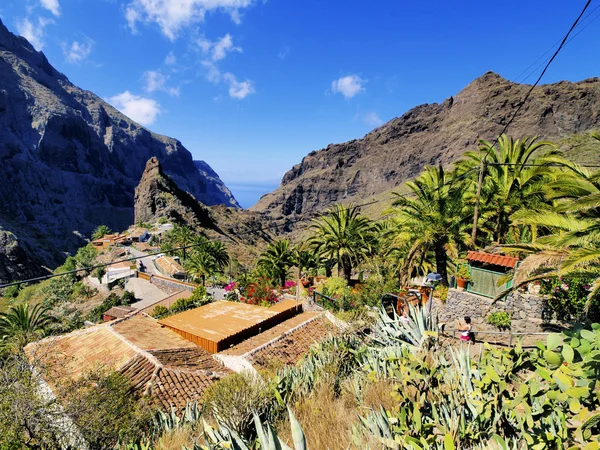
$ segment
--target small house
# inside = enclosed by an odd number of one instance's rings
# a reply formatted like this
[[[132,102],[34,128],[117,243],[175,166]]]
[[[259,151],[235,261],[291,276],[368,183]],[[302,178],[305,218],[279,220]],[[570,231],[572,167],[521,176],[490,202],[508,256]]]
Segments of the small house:
[[[173,257],[165,256],[160,256],[154,260],[154,264],[160,273],[165,276],[177,279],[186,279],[186,274],[185,269]]]
[[[135,311],[137,310],[133,307],[127,306],[115,306],[106,311],[103,315],[103,319],[105,322],[125,317]]]
[[[150,237],[150,235],[148,229],[140,227],[137,227],[132,230],[130,230],[130,237],[132,242],[143,242],[147,241]]]
[[[495,298],[504,291],[512,286],[512,280],[499,286],[498,281],[510,271],[514,269],[518,266],[519,262],[518,258],[497,254],[488,253],[480,251],[469,251],[467,255],[468,264],[470,276],[466,291],[476,294],[491,298]]]

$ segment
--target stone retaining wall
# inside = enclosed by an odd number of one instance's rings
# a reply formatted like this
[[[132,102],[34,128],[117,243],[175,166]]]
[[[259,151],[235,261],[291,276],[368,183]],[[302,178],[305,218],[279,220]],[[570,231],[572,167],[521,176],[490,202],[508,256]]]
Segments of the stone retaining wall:
[[[505,311],[511,314],[511,332],[546,332],[549,325],[560,325],[544,321],[543,316],[545,304],[543,297],[517,292],[510,293],[503,301],[493,302],[493,299],[488,298],[456,289],[450,289],[445,303],[437,303],[435,307],[440,321],[448,324],[448,329],[454,329],[456,319],[461,319],[465,316],[471,317],[474,329],[480,331],[500,331],[495,327],[486,323],[487,316],[491,313],[499,311]]]

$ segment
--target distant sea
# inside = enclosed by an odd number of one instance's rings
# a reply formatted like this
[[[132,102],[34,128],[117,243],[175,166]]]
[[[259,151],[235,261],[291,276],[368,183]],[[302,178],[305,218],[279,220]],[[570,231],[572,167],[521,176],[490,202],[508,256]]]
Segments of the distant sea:
[[[227,187],[229,188],[240,205],[245,209],[250,207],[257,203],[261,196],[274,190],[279,186],[279,182],[258,182],[254,183],[250,182],[239,183],[224,181]]]

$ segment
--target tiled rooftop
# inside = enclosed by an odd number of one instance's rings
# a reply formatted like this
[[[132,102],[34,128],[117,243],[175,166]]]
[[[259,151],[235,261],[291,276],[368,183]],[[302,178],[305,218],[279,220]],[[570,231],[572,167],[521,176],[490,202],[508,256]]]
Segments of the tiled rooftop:
[[[43,340],[27,347],[28,353],[39,358],[42,354],[42,361],[49,370],[43,374],[49,385],[53,386],[62,380],[76,380],[86,372],[100,367],[112,370],[117,370],[130,378],[134,390],[151,396],[161,405],[168,408],[172,405],[178,408],[185,406],[186,402],[197,400],[209,384],[231,372],[209,353],[169,330],[160,326],[154,319],[144,314],[134,316],[64,335]]]
[[[183,348],[197,348],[194,344],[184,339],[177,334],[163,327],[154,319],[144,314],[139,314],[113,325],[113,329],[130,342],[143,350],[153,350]]]
[[[311,346],[321,341],[331,334],[335,334],[339,331],[329,320],[324,317],[320,317],[313,320],[307,324],[298,328],[270,345],[265,346],[249,356],[249,360],[256,369],[263,369],[277,362],[287,365],[295,364],[306,354]]]
[[[303,312],[262,333],[248,339],[222,352],[224,354],[239,356],[243,355],[279,337],[283,334],[289,331],[295,327],[321,314],[317,312]]]

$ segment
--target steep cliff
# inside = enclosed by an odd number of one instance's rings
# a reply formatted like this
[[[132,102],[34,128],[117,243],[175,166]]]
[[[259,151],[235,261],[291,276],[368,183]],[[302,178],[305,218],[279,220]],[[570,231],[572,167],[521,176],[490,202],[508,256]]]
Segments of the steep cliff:
[[[362,138],[309,153],[302,161],[285,174],[279,188],[263,197],[250,209],[254,211],[269,211],[274,218],[304,216],[338,202],[358,201],[387,191],[418,175],[425,165],[446,164],[459,158],[466,150],[476,149],[479,139],[494,140],[505,125],[530,86],[513,83],[492,72],[488,72],[470,84],[454,97],[450,97],[442,103],[421,105],[377,128]],[[509,134],[516,137],[537,135],[545,139],[556,139],[597,128],[600,124],[600,79],[593,78],[576,83],[564,82],[536,87],[526,106],[510,127]]]
[[[12,35],[0,21],[0,180],[0,230],[11,239],[0,239],[0,261],[6,261],[9,267],[0,272],[0,280],[22,278],[31,273],[42,271],[40,263],[52,267],[62,262],[66,253],[75,250],[98,224],[106,224],[113,229],[123,229],[134,221],[134,190],[149,159],[154,156],[160,161],[165,172],[184,190],[206,205],[240,206],[208,165],[197,167],[190,153],[179,141],[153,133],[128,118],[94,94],[74,86],[65,76],[54,69],[43,54],[35,50],[26,39]]]

